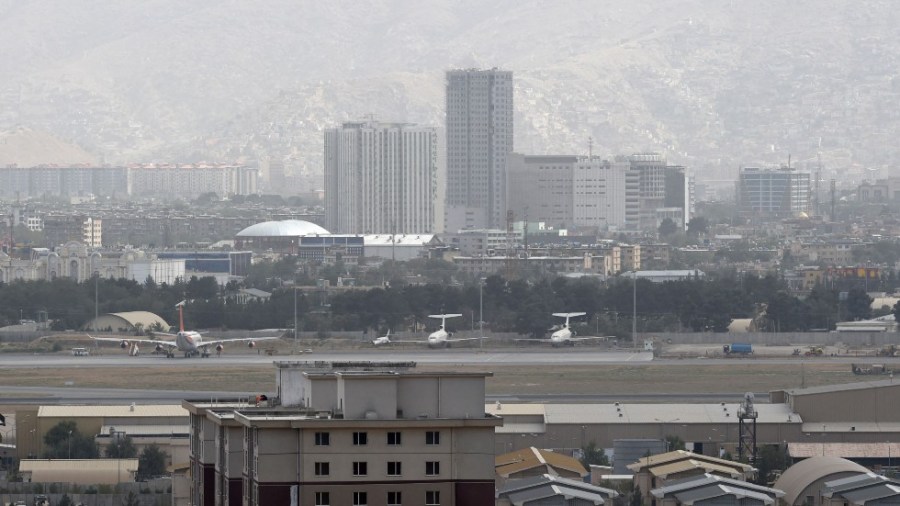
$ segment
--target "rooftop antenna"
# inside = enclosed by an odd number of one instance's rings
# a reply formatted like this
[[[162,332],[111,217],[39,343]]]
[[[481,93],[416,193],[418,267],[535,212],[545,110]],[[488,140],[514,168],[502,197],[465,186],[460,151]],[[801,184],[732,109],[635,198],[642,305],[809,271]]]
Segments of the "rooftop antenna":
[[[589,159],[592,159],[593,157],[592,151],[593,145],[593,140],[592,136],[589,136],[588,140],[589,154]]]
[[[836,182],[835,178],[830,180],[831,204],[831,210],[830,215],[831,222],[835,222],[835,214],[836,192]]]

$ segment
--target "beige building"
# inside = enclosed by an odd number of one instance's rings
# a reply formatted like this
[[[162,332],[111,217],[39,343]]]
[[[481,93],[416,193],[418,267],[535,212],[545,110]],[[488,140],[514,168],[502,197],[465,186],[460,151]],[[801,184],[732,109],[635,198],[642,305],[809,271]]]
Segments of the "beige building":
[[[133,482],[138,469],[138,458],[128,459],[70,459],[61,460],[57,459],[23,460],[19,461],[19,471],[24,481],[36,483],[66,483],[80,485],[111,485],[128,482]]]
[[[495,464],[498,488],[509,480],[516,480],[524,478],[548,475],[580,480],[586,477],[589,473],[578,459],[550,450],[541,449],[530,447],[499,455],[495,459]]]
[[[168,454],[167,465],[188,460],[188,415],[186,409],[176,405],[132,405],[49,405],[30,410],[19,410],[16,414],[17,454],[22,458],[41,457],[44,453],[44,438],[48,431],[62,421],[74,421],[80,434],[96,438],[102,456],[107,445],[112,443],[118,437],[129,436],[139,452],[151,444],[155,444]]]
[[[651,491],[682,480],[700,475],[710,474],[740,481],[746,481],[753,477],[754,468],[746,464],[681,450],[641,458],[638,462],[627,466],[633,473],[633,481],[636,488],[640,490],[645,504],[649,504],[653,499]]]
[[[502,424],[501,418],[483,413],[485,373],[419,373],[402,370],[405,365],[379,367],[366,371],[319,368],[302,364],[278,363],[278,395],[266,408],[184,401],[184,405],[191,413],[192,504],[207,506],[242,504],[251,506],[289,503],[294,498],[303,506],[346,505],[377,506],[407,504],[476,506],[494,503],[494,428]]]

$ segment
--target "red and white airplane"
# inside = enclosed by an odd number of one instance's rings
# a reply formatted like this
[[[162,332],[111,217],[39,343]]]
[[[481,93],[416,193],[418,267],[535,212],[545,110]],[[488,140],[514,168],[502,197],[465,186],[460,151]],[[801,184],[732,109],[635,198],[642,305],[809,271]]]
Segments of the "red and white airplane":
[[[214,349],[220,355],[226,343],[246,342],[249,348],[254,348],[257,341],[280,339],[276,336],[270,337],[248,338],[224,339],[204,341],[200,333],[195,331],[185,331],[183,317],[184,300],[176,305],[179,312],[179,332],[175,334],[156,332],[152,334],[171,338],[171,340],[149,339],[139,339],[131,340],[112,338],[105,338],[89,336],[95,341],[108,342],[117,342],[122,349],[129,349],[129,355],[137,355],[139,351],[139,345],[154,345],[156,352],[165,353],[167,358],[173,358],[176,351],[183,352],[185,359],[196,355],[205,358],[210,356],[210,348]]]

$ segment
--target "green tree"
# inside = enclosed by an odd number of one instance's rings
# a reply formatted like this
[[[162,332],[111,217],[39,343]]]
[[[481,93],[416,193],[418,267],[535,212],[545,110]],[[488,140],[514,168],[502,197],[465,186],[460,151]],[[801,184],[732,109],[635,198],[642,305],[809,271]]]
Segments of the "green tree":
[[[92,437],[80,434],[75,421],[62,421],[50,429],[44,437],[44,443],[45,449],[44,454],[45,458],[60,459],[72,458],[77,459],[91,459],[99,457],[99,451],[96,443]]]
[[[668,435],[665,437],[666,447],[668,451],[684,450],[686,449],[684,440],[676,435]]]
[[[151,444],[143,450],[138,458],[138,462],[137,481],[145,481],[154,477],[166,474],[166,462],[168,457],[167,453],[154,444]]]
[[[604,449],[598,447],[595,441],[591,441],[589,444],[582,448],[582,454],[583,454],[581,462],[588,470],[590,465],[594,465],[609,466],[609,460]]]
[[[678,230],[678,226],[673,220],[669,218],[665,218],[660,224],[658,230],[659,236],[666,237],[675,234]]]
[[[687,232],[689,236],[696,237],[702,234],[707,233],[709,228],[709,224],[708,220],[704,217],[700,216],[696,216],[689,221],[687,227]]]
[[[66,494],[62,494],[64,495],[62,496],[57,504],[57,506],[74,506],[74,504],[70,497]]]
[[[899,301],[894,305],[893,309],[893,313],[896,321],[900,323],[900,301]]]
[[[783,471],[787,466],[786,450],[777,445],[763,445],[759,450],[758,456],[755,464],[758,470],[757,474],[756,483],[767,487],[773,476],[774,471]]]
[[[111,441],[105,449],[105,454],[106,458],[118,459],[133,458],[137,456],[137,450],[133,443],[132,438],[127,436]]]
[[[871,306],[873,300],[863,289],[855,288],[848,292],[846,303],[847,318],[853,321],[866,319],[870,318],[872,313]]]
[[[123,506],[140,506],[140,502],[137,496],[133,491],[129,491],[126,497],[123,498],[122,503]]]

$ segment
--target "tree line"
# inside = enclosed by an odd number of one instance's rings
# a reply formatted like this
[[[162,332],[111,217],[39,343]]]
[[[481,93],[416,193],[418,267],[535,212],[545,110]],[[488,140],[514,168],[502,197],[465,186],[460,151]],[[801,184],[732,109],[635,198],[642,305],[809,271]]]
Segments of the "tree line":
[[[607,335],[630,338],[634,313],[638,332],[682,331],[724,332],[733,318],[757,318],[759,331],[807,331],[813,329],[833,329],[837,321],[871,318],[871,299],[862,289],[842,293],[819,285],[803,298],[792,294],[782,280],[772,275],[764,277],[726,273],[707,278],[655,283],[644,280],[613,279],[606,283],[594,278],[551,278],[535,281],[507,280],[497,275],[486,278],[483,283],[455,284],[442,283],[400,284],[364,289],[296,289],[291,286],[276,288],[268,299],[240,304],[234,294],[240,286],[233,282],[222,288],[211,278],[193,278],[171,284],[125,280],[95,279],[80,283],[65,279],[46,281],[0,283],[0,326],[45,312],[57,330],[82,328],[94,315],[96,294],[96,312],[151,311],[174,325],[179,319],[174,305],[185,299],[185,327],[200,329],[238,329],[291,328],[296,307],[300,330],[323,332],[323,337],[332,331],[372,331],[419,329],[438,324],[426,316],[435,313],[462,313],[464,317],[449,321],[450,331],[476,327],[482,311],[486,330],[543,336],[550,327],[560,322],[551,313],[583,311],[588,314],[574,325],[581,335]],[[764,307],[766,316],[758,317]]]

